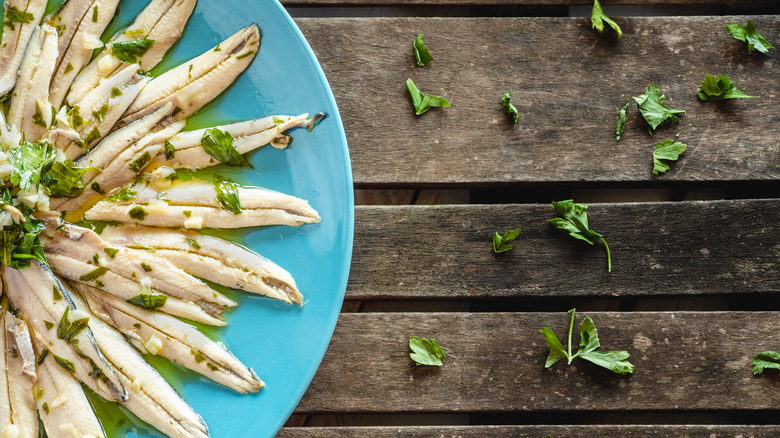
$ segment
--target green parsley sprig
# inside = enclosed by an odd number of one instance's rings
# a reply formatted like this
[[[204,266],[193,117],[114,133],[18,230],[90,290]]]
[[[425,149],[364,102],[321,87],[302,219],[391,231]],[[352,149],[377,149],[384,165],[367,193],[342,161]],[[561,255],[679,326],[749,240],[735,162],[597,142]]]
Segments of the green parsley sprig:
[[[611,272],[611,256],[608,244],[601,234],[589,229],[587,214],[588,206],[580,204],[575,204],[573,199],[561,201],[553,201],[552,204],[557,213],[563,217],[550,219],[549,221],[559,228],[568,232],[570,236],[584,241],[592,245],[596,244],[600,240],[604,245],[606,249],[608,262],[608,272]]]
[[[604,21],[608,24],[616,31],[618,35],[619,40],[622,36],[622,31],[620,27],[612,20],[606,16],[598,0],[594,0],[594,3],[592,11],[591,20],[592,27],[596,29],[600,35],[604,29]]]
[[[686,150],[687,146],[686,144],[669,139],[661,142],[653,146],[653,174],[656,175],[663,173],[670,169],[670,168],[666,161],[676,161],[682,153]]]
[[[679,121],[678,114],[682,114],[686,112],[685,110],[673,109],[665,105],[666,98],[659,87],[653,82],[652,82],[645,93],[639,96],[633,97],[637,104],[638,109],[648,124],[648,131],[651,135],[656,128],[672,121]]]
[[[434,60],[427,48],[424,42],[423,38],[423,34],[419,34],[416,38],[413,45],[416,61],[419,66],[425,66]]]
[[[443,97],[422,93],[416,86],[410,77],[406,84],[415,109],[416,115],[420,115],[435,107],[451,107],[450,103]]]
[[[560,341],[551,329],[542,326],[541,330],[550,351],[545,364],[545,368],[550,368],[562,358],[566,358],[569,364],[578,357],[622,375],[633,373],[634,366],[626,360],[631,355],[626,351],[594,351],[600,347],[597,329],[594,323],[590,317],[585,317],[580,326],[580,340],[579,347],[576,353],[572,354],[572,335],[575,318],[576,308],[569,311],[571,315],[568,337],[568,350],[564,349]]]
[[[698,93],[698,99],[705,101],[715,101],[727,99],[742,98],[755,98],[758,96],[751,96],[737,89],[733,81],[731,81],[729,77],[722,75],[715,76],[707,73]]]
[[[766,369],[771,369],[780,370],[780,353],[773,351],[764,351],[755,356],[751,363],[752,369],[754,375],[761,374]]]
[[[415,361],[417,365],[438,366],[442,366],[444,362],[442,362],[446,355],[441,347],[436,343],[435,339],[430,339],[420,338],[416,336],[409,337],[409,348],[413,351],[410,355],[411,359]]]
[[[511,98],[511,91],[508,91],[502,95],[501,101],[504,108],[505,112],[513,118],[513,123],[518,123],[519,117],[518,111],[516,107],[510,102]]]
[[[725,26],[726,29],[733,38],[747,43],[748,52],[749,54],[756,50],[762,53],[768,53],[769,49],[774,48],[755,28],[753,20],[750,20],[745,27],[737,23],[733,23]]]
[[[495,253],[500,253],[508,251],[513,248],[511,247],[510,242],[514,241],[522,229],[518,228],[507,232],[500,235],[497,231],[493,236],[493,249]]]

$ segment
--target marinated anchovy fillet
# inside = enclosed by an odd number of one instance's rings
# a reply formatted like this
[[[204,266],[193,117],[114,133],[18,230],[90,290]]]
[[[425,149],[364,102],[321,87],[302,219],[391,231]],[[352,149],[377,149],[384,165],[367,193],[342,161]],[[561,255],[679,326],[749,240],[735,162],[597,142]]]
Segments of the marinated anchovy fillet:
[[[38,343],[37,348],[42,359],[39,365],[39,379],[35,389],[30,393],[35,395],[35,399],[40,417],[49,438],[98,437],[106,437],[105,433],[91,408],[90,404],[78,380],[67,370],[60,365],[51,353],[42,353],[48,350],[45,344]]]
[[[49,93],[51,103],[58,107],[63,103],[66,94],[76,76],[89,61],[95,49],[103,46],[100,37],[112,18],[120,0],[94,0],[90,1],[70,0],[63,5],[59,17],[63,18],[62,23],[58,22],[56,13],[54,18],[55,26],[63,25],[67,26],[59,42],[59,54],[56,72],[51,81]],[[65,16],[71,16],[77,20],[71,26]],[[71,37],[66,41],[66,35]]]
[[[320,219],[319,214],[304,200],[277,192],[256,188],[236,188],[236,197],[240,206],[240,212],[236,213],[230,211],[218,202],[218,194],[214,183],[201,180],[177,181],[170,182],[168,187],[153,184],[145,180],[127,188],[137,193],[133,198],[114,202],[106,200],[100,201],[85,213],[85,219],[92,220],[117,221],[127,223],[132,222],[154,227],[181,227],[193,229],[208,228],[237,228],[253,226],[276,225],[298,226],[309,223],[318,223]]]
[[[70,106],[75,106],[93,89],[100,83],[119,74],[125,69],[135,67],[144,71],[148,71],[158,64],[166,52],[179,38],[196,4],[196,0],[153,0],[136,18],[134,22],[114,35],[107,44],[107,49],[103,51],[92,60],[88,66],[84,68],[74,81],[68,94],[67,99]],[[143,55],[137,57],[137,63],[130,64],[119,59],[111,49],[113,44],[129,43],[136,44],[144,40],[152,40],[151,47],[142,46],[145,51]]]
[[[3,272],[6,283],[6,293],[14,307],[18,309],[32,330],[37,341],[47,346],[56,361],[74,375],[77,379],[108,400],[119,401],[127,398],[127,393],[117,377],[114,370],[98,348],[93,335],[88,326],[88,319],[81,310],[77,309],[69,302],[70,291],[37,261],[33,261],[29,268],[18,270],[4,267]]]
[[[37,140],[52,123],[54,112],[48,98],[48,84],[52,77],[57,57],[57,33],[55,29],[45,24],[35,29],[19,70],[17,85],[12,92],[8,114],[8,124],[24,133],[29,140]]]
[[[39,432],[35,401],[33,397],[33,387],[38,379],[35,365],[36,357],[32,345],[30,334],[26,323],[3,309],[0,315],[0,349],[0,406],[0,436],[5,437],[32,438],[38,438]]]
[[[189,117],[222,92],[242,73],[251,62],[259,49],[260,34],[257,26],[253,25],[241,30],[215,47],[154,79],[145,87],[119,122],[120,126],[129,123],[148,114],[169,103],[173,103],[176,108],[175,116],[180,119]]]
[[[6,20],[8,24],[4,27],[0,44],[0,95],[5,95],[15,86],[20,65],[25,52],[34,30],[41,19],[45,11],[47,0],[9,0],[4,3]]]
[[[111,244],[135,248],[153,249],[155,255],[168,259],[175,265],[196,276],[224,286],[281,300],[290,303],[302,304],[303,298],[290,274],[271,261],[243,247],[216,237],[187,230],[175,230],[129,225],[115,227],[106,227],[100,236]]]
[[[139,308],[88,286],[80,285],[78,289],[87,301],[93,313],[123,333],[133,345],[144,353],[162,356],[179,365],[197,372],[225,386],[242,393],[259,391],[264,384],[254,373],[220,345],[216,343],[201,333],[194,327],[168,315]]]
[[[207,152],[202,143],[209,130],[216,129],[230,135],[232,147],[241,155],[269,144],[278,149],[284,149],[289,143],[290,139],[284,132],[293,128],[305,128],[312,129],[325,114],[320,113],[311,118],[306,113],[297,116],[279,115],[210,128],[181,132],[171,139],[164,152],[157,155],[148,168],[153,169],[162,165],[177,168],[184,168],[195,170],[219,164],[221,163]]]
[[[208,428],[202,419],[141,356],[133,347],[128,344],[123,335],[87,311],[90,316],[91,325],[100,348],[109,362],[118,370],[119,379],[128,390],[129,396],[122,404],[137,416],[172,438],[209,437]],[[89,308],[77,297],[73,298],[79,307]]]

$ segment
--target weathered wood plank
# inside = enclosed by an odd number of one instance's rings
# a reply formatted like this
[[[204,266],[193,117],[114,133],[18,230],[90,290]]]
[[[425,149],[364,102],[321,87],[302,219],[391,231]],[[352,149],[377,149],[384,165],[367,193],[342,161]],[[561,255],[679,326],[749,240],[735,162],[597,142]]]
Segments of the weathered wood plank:
[[[769,42],[780,42],[780,16],[737,17],[680,17],[616,18],[625,33],[619,43],[609,31],[599,37],[586,18],[418,19],[298,19],[298,23],[314,49],[333,88],[346,128],[357,187],[468,184],[657,181],[756,181],[780,179],[780,57],[780,51],[748,55],[744,43],[734,40],[722,27],[730,22],[752,19]],[[681,121],[660,128],[652,138],[634,106],[630,109],[628,126],[619,144],[615,142],[614,127],[623,94],[639,96],[653,80],[660,85],[670,106],[687,110]],[[706,73],[729,75],[743,91],[761,98],[713,103],[701,103],[695,95]],[[679,135],[679,140],[688,144],[688,150],[666,175],[652,176],[652,144]],[[415,117],[405,84],[411,77],[423,92],[446,96],[454,107],[435,110]],[[421,32],[435,60],[423,69],[413,61],[412,41]],[[501,94],[510,89],[520,113],[520,123],[512,126],[500,103]]]
[[[636,438],[646,437],[709,438],[715,437],[722,438],[732,437],[773,438],[780,436],[780,427],[776,426],[687,425],[542,425],[538,426],[438,426],[374,427],[311,427],[285,428],[280,431],[277,438],[346,438],[359,437],[390,438],[403,437],[426,438],[456,437],[461,438],[521,437],[539,438],[548,434],[556,438],[609,437]]]
[[[780,213],[780,200],[735,200],[655,203],[591,204],[589,210],[590,227],[605,236],[612,253],[613,271],[607,272],[606,253],[602,245],[593,246],[572,238],[547,221],[556,215],[551,205],[490,205],[357,207],[356,212],[355,247],[347,293],[349,299],[426,298],[467,299],[476,297],[689,295],[770,292],[780,292],[780,243],[775,225]],[[492,249],[492,236],[518,227],[523,229],[510,252],[495,254]]]
[[[753,356],[761,351],[780,348],[780,332],[776,329],[779,312],[727,312],[589,313],[598,329],[603,351],[627,349],[636,368],[633,375],[623,377],[579,359],[568,365],[563,361],[546,370],[544,365],[548,350],[539,329],[548,326],[561,338],[565,338],[570,316],[563,311],[556,313],[434,313],[430,314],[382,313],[342,314],[329,348],[313,381],[295,413],[485,412],[558,411],[746,410],[780,410],[780,376],[772,371],[754,377],[749,366]],[[435,339],[450,354],[443,367],[417,367],[409,357],[408,338],[412,335]],[[585,316],[578,313],[577,324]]]

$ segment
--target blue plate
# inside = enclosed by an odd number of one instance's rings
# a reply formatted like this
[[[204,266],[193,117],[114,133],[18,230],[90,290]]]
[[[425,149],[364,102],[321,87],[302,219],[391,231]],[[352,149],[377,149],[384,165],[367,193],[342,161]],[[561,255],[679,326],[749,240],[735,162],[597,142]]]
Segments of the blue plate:
[[[174,379],[173,385],[207,423],[213,438],[273,436],[285,422],[306,390],[325,352],[337,320],[345,292],[352,250],[354,207],[351,172],[345,135],[337,107],[326,79],[309,45],[283,7],[276,0],[200,0],[183,36],[153,73],[158,74],[207,50],[245,26],[257,22],[262,33],[259,55],[231,88],[188,122],[189,129],[255,118],[275,114],[326,113],[327,117],[311,132],[299,128],[289,132],[293,140],[286,150],[277,150],[268,146],[250,155],[254,169],[233,170],[221,168],[214,171],[248,184],[272,189],[306,199],[321,215],[322,223],[295,228],[279,226],[244,230],[227,234],[286,269],[292,274],[304,296],[305,306],[291,306],[265,298],[236,293],[241,305],[226,315],[230,327],[210,332],[224,342],[232,353],[257,372],[267,385],[259,394],[240,395],[202,378],[180,371],[162,373]],[[123,0],[120,4],[120,13],[107,31],[108,36],[127,24],[148,4],[148,0]],[[137,427],[119,429],[128,436],[160,436]]]

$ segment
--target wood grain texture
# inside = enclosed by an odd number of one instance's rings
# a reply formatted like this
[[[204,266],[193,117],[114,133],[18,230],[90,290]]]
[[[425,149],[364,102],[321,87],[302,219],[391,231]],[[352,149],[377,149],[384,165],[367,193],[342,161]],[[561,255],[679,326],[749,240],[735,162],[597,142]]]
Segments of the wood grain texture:
[[[366,437],[383,438],[409,437],[418,438],[440,438],[444,437],[475,438],[509,437],[514,438],[539,438],[548,434],[556,438],[609,437],[635,438],[648,437],[705,438],[722,438],[775,438],[780,435],[780,427],[776,426],[686,425],[586,425],[580,426],[540,425],[538,426],[429,426],[387,427],[302,427],[282,429],[276,438],[362,438]]]
[[[651,181],[760,181],[780,179],[780,50],[748,55],[745,44],[732,38],[722,26],[754,19],[758,30],[771,42],[780,42],[780,16],[739,17],[678,17],[616,18],[625,33],[619,42],[610,30],[599,36],[586,18],[384,19],[298,19],[298,23],[314,49],[333,88],[345,124],[357,187],[469,185]],[[649,137],[645,123],[632,103],[624,139],[616,144],[614,126],[624,95],[639,96],[653,80],[660,86],[670,106],[687,110],[681,121],[661,128]],[[727,74],[741,90],[761,98],[701,103],[695,95],[706,74]],[[652,176],[652,145],[680,134],[678,140],[688,144],[688,150],[666,175]],[[454,107],[435,109],[416,117],[404,83],[411,77],[422,92],[445,96]],[[411,42],[421,32],[435,60],[423,69],[415,65]],[[500,104],[501,94],[512,89],[514,102],[520,113],[520,124],[512,125]]]
[[[605,236],[612,252],[613,270],[608,273],[605,248],[574,239],[548,222],[556,213],[550,205],[493,205],[358,207],[356,211],[355,247],[347,293],[349,299],[402,298],[439,298],[456,299],[537,296],[629,296],[725,294],[780,291],[780,243],[775,223],[780,215],[780,200],[737,200],[662,203],[590,204],[589,211],[590,227]],[[492,249],[492,236],[518,227],[523,230],[508,253],[495,254]]]
[[[568,329],[569,315],[563,311],[556,313],[387,313],[342,314],[328,350],[312,383],[297,408],[295,413],[486,412],[553,411],[752,410],[780,410],[780,374],[771,371],[759,376],[752,375],[750,361],[760,351],[780,348],[780,332],[776,329],[779,312],[727,312],[589,313],[598,329],[603,351],[626,349],[636,370],[632,376],[620,376],[582,360],[575,360],[570,366],[563,361],[546,370],[544,365],[548,350],[539,328],[548,326],[563,340]],[[417,367],[409,357],[408,337],[412,335],[436,339],[449,355],[443,367]],[[586,316],[578,313],[577,324]]]

